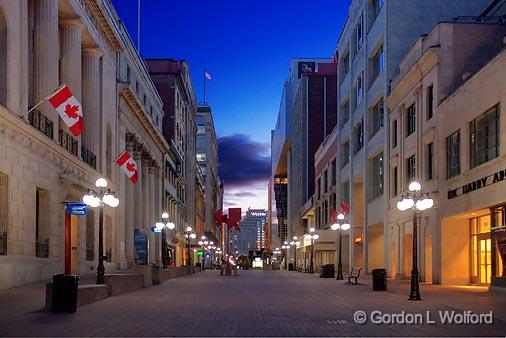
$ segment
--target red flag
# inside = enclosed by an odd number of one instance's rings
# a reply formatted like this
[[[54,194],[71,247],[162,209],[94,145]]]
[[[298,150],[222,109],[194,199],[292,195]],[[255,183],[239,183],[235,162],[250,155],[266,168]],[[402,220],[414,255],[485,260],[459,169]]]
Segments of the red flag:
[[[222,224],[227,222],[227,215],[222,213],[222,209],[218,209],[220,210],[216,210],[214,214],[215,224],[218,226]]]
[[[330,211],[330,220],[331,222],[335,222],[337,219],[337,210],[335,208],[331,208]]]
[[[350,211],[350,206],[343,202],[340,202],[340,207],[343,213],[344,214],[348,214]]]
[[[242,216],[241,208],[229,208],[228,211],[228,218],[227,222],[228,230],[232,229],[232,228],[236,230],[236,231],[240,231],[240,228],[238,224],[241,220]]]
[[[54,93],[48,99],[49,102],[57,112],[74,136],[79,136],[83,132],[84,128],[83,118],[82,107],[80,103],[73,95],[70,90],[67,86],[63,86]]]
[[[213,79],[212,78],[209,72],[205,71],[205,75],[204,73],[206,79],[209,80]]]
[[[338,52],[336,48],[336,52],[335,50],[332,61],[333,64],[338,64]]]
[[[137,182],[138,178],[137,168],[136,163],[127,151],[124,151],[116,160],[116,162],[123,170],[127,176],[131,181],[134,185]]]

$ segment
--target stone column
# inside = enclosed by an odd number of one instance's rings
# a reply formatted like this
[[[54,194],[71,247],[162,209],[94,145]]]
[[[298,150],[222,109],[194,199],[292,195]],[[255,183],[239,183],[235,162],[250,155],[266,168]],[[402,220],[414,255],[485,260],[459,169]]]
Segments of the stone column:
[[[142,195],[143,179],[144,173],[142,163],[142,147],[138,145],[134,145],[134,159],[136,162],[138,173],[138,180],[133,189],[134,191],[134,206],[133,210],[134,218],[134,229],[143,229],[143,220],[142,216],[143,208],[143,200]]]
[[[59,84],[59,64],[58,49],[59,45],[58,20],[58,0],[41,0],[35,2],[35,16],[34,21],[35,25],[34,34],[34,44],[35,54],[34,61],[35,65],[34,76],[35,80],[34,91],[34,105],[51,94],[52,94]],[[46,100],[37,110],[53,122],[53,138],[58,141],[58,117],[57,113]]]
[[[134,240],[135,218],[134,211],[136,206],[134,192],[135,188],[133,183],[124,175],[121,175],[124,176],[125,186],[125,197],[124,199],[125,211],[124,215],[125,219],[125,257],[128,265],[132,265],[134,258]],[[129,154],[133,154],[134,148],[133,140],[128,140],[127,138],[126,149],[129,153]],[[140,183],[138,181],[136,185]]]
[[[149,201],[148,220],[148,225],[153,225],[160,215],[155,215],[155,206],[154,171],[154,161],[150,160],[148,174],[148,197]],[[152,232],[150,232],[150,252],[151,262],[158,263],[159,251],[159,236]]]
[[[84,131],[82,139],[83,146],[92,152],[97,156],[97,167],[98,167],[100,131],[102,130],[99,118],[100,110],[100,59],[102,55],[98,48],[84,48],[82,55],[82,100],[84,119]]]
[[[78,19],[64,20],[61,26],[61,36],[60,59],[61,64],[60,69],[61,73],[60,76],[62,83],[66,83],[74,95],[80,102],[82,101],[81,92],[81,84],[82,86],[81,73],[82,68],[81,65],[82,60],[81,55],[81,33],[84,27],[84,26]],[[70,134],[69,129],[60,118],[59,128]],[[76,138],[78,142],[78,155],[80,155],[81,149],[81,135]]]

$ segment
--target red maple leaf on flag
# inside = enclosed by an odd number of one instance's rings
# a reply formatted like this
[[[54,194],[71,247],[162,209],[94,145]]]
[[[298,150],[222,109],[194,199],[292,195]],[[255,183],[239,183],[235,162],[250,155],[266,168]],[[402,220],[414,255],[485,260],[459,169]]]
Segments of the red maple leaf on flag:
[[[131,172],[135,171],[135,165],[132,163],[127,163],[126,166],[127,170]]]
[[[64,111],[70,118],[74,119],[78,118],[79,115],[77,113],[79,109],[79,106],[77,105],[73,105],[67,104],[65,107]]]

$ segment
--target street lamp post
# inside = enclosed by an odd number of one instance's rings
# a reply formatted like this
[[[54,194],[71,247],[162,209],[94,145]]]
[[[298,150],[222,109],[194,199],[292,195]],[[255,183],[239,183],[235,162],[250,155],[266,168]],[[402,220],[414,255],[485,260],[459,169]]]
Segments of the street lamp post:
[[[161,230],[162,238],[162,244],[161,248],[162,252],[161,258],[162,256],[162,265],[163,269],[167,269],[168,268],[167,263],[167,244],[165,228],[166,227],[171,230],[175,229],[175,225],[174,223],[169,221],[169,215],[167,212],[163,212],[161,216],[162,220],[162,222],[158,222],[154,225],[160,232]]]
[[[344,221],[345,217],[344,214],[341,213],[337,215],[337,219],[335,223],[331,225],[331,229],[339,232],[338,249],[338,254],[337,275],[336,280],[343,280],[342,263],[342,231],[348,230],[351,226],[348,222]],[[337,246],[337,240],[336,242],[336,248]]]
[[[419,288],[418,253],[418,247],[417,243],[418,237],[418,218],[422,211],[429,209],[433,206],[434,202],[428,192],[422,193],[421,190],[421,184],[417,181],[412,181],[408,187],[409,191],[401,195],[401,199],[397,204],[397,208],[401,211],[405,211],[409,209],[413,209],[413,244],[411,282],[409,300],[421,300]]]
[[[297,236],[293,236],[291,243],[290,241],[290,246],[294,246],[295,251],[294,258],[294,271],[297,271],[297,248],[300,243]]]
[[[310,264],[309,273],[312,274],[314,273],[314,240],[316,240],[320,237],[319,236],[316,232],[315,228],[313,227],[311,227],[308,234],[306,234],[306,238],[311,240],[311,247],[310,260]]]
[[[97,196],[94,191],[90,190],[88,193],[83,196],[83,202],[89,206],[94,208],[99,207],[99,252],[97,272],[97,277],[96,284],[105,284],[104,277],[105,273],[103,249],[103,212],[104,204],[114,208],[119,205],[119,199],[107,188],[108,184],[107,180],[103,178],[98,178],[95,183],[96,188],[100,191]]]
[[[207,238],[204,234],[203,236],[202,234],[201,239],[198,243],[201,247],[202,251],[201,266],[201,272],[205,270],[204,268],[204,264],[205,254],[204,246],[208,244]]]
[[[186,232],[185,230],[184,235],[187,241],[187,257],[188,263],[187,261],[188,267],[188,273],[190,274],[192,273],[191,252],[190,254],[191,246],[191,240],[196,238],[196,234],[192,232],[192,227],[188,226],[186,229]]]
[[[286,250],[285,251],[285,270],[289,269],[288,268],[287,266],[288,255],[287,257],[288,250],[290,247],[289,243],[287,242],[289,241],[284,241],[284,244],[282,245],[282,249]]]

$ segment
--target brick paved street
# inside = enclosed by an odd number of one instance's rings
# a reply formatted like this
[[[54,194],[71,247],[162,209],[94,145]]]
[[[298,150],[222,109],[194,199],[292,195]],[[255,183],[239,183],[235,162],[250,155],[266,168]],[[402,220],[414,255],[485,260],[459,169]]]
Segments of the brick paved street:
[[[388,292],[371,292],[370,280],[365,278],[362,285],[354,286],[344,284],[333,279],[321,279],[316,275],[279,271],[243,271],[239,277],[219,277],[216,271],[209,271],[201,274],[170,280],[159,286],[144,289],[80,307],[76,314],[53,314],[40,311],[44,296],[37,293],[35,287],[18,288],[19,303],[14,305],[15,289],[0,292],[0,336],[332,336],[363,335],[404,336],[409,335],[504,336],[506,332],[506,294],[499,294],[491,297],[487,291],[445,288],[440,286],[421,286],[423,301],[411,302],[406,299],[409,286],[408,282],[390,282]],[[448,310],[486,312],[491,310],[501,318],[494,318],[493,325],[397,325],[357,324],[352,320],[355,310],[363,310],[368,314],[374,310],[380,310],[384,313],[424,313],[430,309],[437,320],[436,310]],[[19,295],[19,290],[27,290],[25,296]]]

